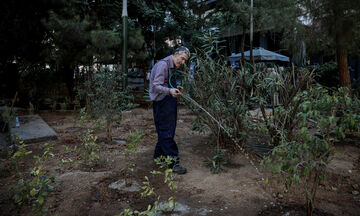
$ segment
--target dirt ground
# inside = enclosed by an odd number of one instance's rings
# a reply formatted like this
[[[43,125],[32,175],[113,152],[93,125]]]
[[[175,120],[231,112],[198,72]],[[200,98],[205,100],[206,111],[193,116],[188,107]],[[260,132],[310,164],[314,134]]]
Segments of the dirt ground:
[[[176,138],[180,153],[181,163],[189,172],[184,175],[177,175],[175,181],[179,188],[171,192],[160,177],[153,177],[149,172],[159,167],[152,160],[154,147],[157,139],[155,128],[153,124],[152,110],[138,108],[124,114],[121,124],[114,127],[114,139],[118,143],[106,144],[104,130],[95,134],[100,137],[99,142],[103,149],[101,156],[102,164],[93,168],[81,166],[64,165],[60,160],[72,157],[73,162],[77,160],[76,156],[64,152],[63,145],[73,147],[81,143],[76,134],[81,129],[71,113],[40,112],[40,116],[59,134],[53,150],[55,156],[47,160],[45,168],[49,176],[53,174],[59,185],[56,192],[52,193],[48,199],[47,205],[51,215],[68,216],[102,216],[119,214],[124,208],[144,209],[155,201],[154,197],[141,198],[140,192],[127,192],[107,187],[112,183],[124,178],[124,170],[126,166],[123,143],[130,131],[141,130],[144,134],[136,156],[133,179],[141,184],[147,175],[163,201],[171,196],[185,208],[184,212],[174,212],[170,215],[246,216],[257,215],[300,215],[299,210],[303,209],[303,201],[300,190],[294,191],[287,191],[273,179],[267,185],[262,179],[270,176],[262,170],[260,175],[241,152],[230,155],[231,160],[226,166],[227,171],[220,174],[212,174],[204,162],[207,157],[211,157],[214,152],[214,142],[209,134],[201,134],[191,131],[191,124],[195,117],[185,107],[179,110]],[[360,138],[350,138],[336,145],[337,154],[332,160],[329,166],[327,179],[322,182],[318,191],[316,202],[316,215],[360,215],[360,196],[353,191],[359,191],[360,177]],[[28,215],[28,208],[17,214],[11,207],[11,194],[9,190],[10,185],[16,183],[16,177],[10,173],[8,163],[4,159],[1,163],[0,186],[0,215]],[[33,144],[28,146],[36,155],[42,151],[44,145],[38,144]],[[34,159],[28,159],[22,168],[23,172],[28,172],[30,168],[34,166]],[[2,158],[6,158],[6,153],[2,151]]]

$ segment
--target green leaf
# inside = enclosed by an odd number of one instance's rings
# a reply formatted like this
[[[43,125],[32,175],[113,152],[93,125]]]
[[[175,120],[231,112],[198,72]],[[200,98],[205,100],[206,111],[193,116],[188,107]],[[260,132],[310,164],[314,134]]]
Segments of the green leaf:
[[[44,197],[40,196],[38,199],[39,204],[42,205],[44,201]]]
[[[30,192],[31,197],[32,196],[35,196],[37,193],[37,191],[34,187]]]

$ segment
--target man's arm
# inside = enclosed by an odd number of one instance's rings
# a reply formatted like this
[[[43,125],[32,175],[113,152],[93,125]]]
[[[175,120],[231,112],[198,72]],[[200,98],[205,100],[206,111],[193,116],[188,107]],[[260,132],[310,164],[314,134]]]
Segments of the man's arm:
[[[168,71],[167,70],[167,63],[162,61],[157,64],[155,70],[152,72],[154,72],[154,76],[152,84],[153,86],[153,91],[157,93],[168,94],[170,93],[170,88],[164,86],[165,80],[165,75]]]

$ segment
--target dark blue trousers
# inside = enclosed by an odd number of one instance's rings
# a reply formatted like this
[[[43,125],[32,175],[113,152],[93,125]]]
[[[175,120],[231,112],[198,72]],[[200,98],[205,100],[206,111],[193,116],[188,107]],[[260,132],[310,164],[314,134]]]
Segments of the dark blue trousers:
[[[177,145],[174,139],[176,127],[177,117],[177,99],[173,98],[171,95],[167,95],[163,100],[159,101],[153,101],[153,112],[156,129],[158,136],[158,141],[155,148],[154,157],[155,158],[162,156],[169,156],[174,158],[178,158],[179,154]]]

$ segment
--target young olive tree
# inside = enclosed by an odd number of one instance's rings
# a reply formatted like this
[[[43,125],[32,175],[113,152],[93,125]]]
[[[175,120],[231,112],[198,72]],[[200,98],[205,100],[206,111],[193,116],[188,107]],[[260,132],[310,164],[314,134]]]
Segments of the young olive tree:
[[[83,97],[88,97],[91,109],[90,111],[92,116],[97,120],[105,120],[106,127],[107,141],[108,143],[112,143],[112,126],[115,121],[120,121],[122,117],[122,111],[130,109],[134,107],[134,104],[131,103],[131,97],[128,90],[121,87],[121,78],[116,71],[112,71],[107,67],[105,68],[101,68],[99,72],[93,74],[92,82],[86,82],[83,88],[79,90],[79,94]]]
[[[133,182],[132,181],[131,176],[134,171],[135,165],[136,167],[135,160],[135,156],[137,152],[139,144],[141,143],[141,139],[144,135],[145,134],[141,131],[137,131],[133,132],[131,130],[127,138],[126,139],[126,145],[125,143],[126,148],[124,153],[126,160],[127,169],[125,171],[125,180],[126,186],[131,186]]]

